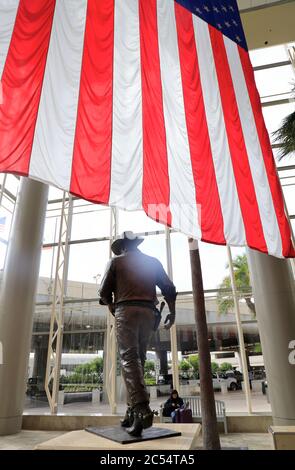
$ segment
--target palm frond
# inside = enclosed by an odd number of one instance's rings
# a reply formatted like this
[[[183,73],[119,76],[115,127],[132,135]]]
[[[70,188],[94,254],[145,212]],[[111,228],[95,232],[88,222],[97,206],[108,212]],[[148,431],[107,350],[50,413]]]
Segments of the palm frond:
[[[279,157],[278,155],[279,160],[280,160],[291,153],[295,151],[295,111],[283,119],[281,127],[277,131],[273,132],[274,141],[280,143]]]
[[[295,111],[290,114],[283,119],[281,127],[279,129],[272,133],[273,137],[274,137],[274,141],[280,144],[280,148],[278,156],[279,161],[291,153],[295,152]],[[292,93],[295,97],[295,81],[292,87]]]

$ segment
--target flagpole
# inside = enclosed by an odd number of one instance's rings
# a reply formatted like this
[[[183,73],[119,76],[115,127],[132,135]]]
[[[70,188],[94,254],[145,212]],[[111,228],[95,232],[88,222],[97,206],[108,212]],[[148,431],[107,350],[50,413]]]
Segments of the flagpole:
[[[251,395],[249,377],[245,348],[244,338],[241,320],[239,302],[236,284],[234,273],[233,263],[231,250],[229,246],[227,246],[227,250],[229,265],[231,282],[234,304],[235,315],[238,333],[238,339],[241,358],[242,364],[242,370],[244,382],[245,390],[246,401],[249,415],[252,411]]]
[[[211,360],[208,336],[208,330],[206,318],[205,299],[204,294],[202,274],[198,243],[196,240],[188,239],[189,245],[191,266],[192,284],[197,335],[197,341],[199,360],[200,383],[201,397],[203,448],[209,450],[220,450],[220,444],[217,421],[211,367]]]

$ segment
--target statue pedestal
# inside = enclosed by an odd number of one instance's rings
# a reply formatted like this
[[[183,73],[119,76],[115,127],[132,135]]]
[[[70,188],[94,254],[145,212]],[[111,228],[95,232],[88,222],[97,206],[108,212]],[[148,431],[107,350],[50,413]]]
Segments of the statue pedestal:
[[[113,441],[108,438],[93,434],[84,430],[69,432],[43,443],[37,445],[35,449],[40,450],[124,450],[154,450],[155,452],[161,450],[190,450],[195,449],[197,445],[197,441],[201,431],[201,425],[196,423],[182,424],[174,424],[156,423],[152,429],[159,428],[182,434],[174,437],[165,437],[160,439],[146,440],[138,442],[134,442],[123,444]],[[124,434],[129,435],[123,430]],[[148,430],[143,431],[147,432]]]
[[[181,436],[181,432],[175,430],[164,428],[157,427],[153,426],[143,431],[141,436],[139,437],[130,436],[125,429],[120,426],[113,427],[89,427],[85,429],[85,431],[121,444],[130,444],[138,442],[142,442],[150,440],[156,440],[160,439],[176,437]]]

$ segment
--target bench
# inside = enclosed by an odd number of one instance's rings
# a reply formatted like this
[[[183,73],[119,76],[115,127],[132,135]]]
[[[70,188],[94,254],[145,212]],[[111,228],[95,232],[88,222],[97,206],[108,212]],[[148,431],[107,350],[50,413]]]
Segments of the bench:
[[[200,422],[202,421],[201,406],[201,401],[200,397],[192,396],[184,396],[182,398],[185,404],[188,404],[188,408],[192,409],[192,415],[195,420]],[[227,424],[226,412],[225,407],[225,403],[219,400],[215,400],[215,406],[216,410],[217,422],[223,422],[224,426],[224,431],[226,435],[228,433]],[[161,405],[160,412],[160,422],[165,423],[172,422],[172,419],[169,417],[163,417],[163,405]]]

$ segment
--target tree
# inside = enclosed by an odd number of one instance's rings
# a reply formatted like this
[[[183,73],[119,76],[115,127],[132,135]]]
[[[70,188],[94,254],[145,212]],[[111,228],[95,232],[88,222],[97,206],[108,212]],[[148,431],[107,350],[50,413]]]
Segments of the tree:
[[[262,354],[262,350],[261,343],[256,343],[258,344],[255,344],[254,348],[254,352],[260,354]]]
[[[98,375],[102,374],[103,370],[103,358],[99,357],[87,363],[79,365],[74,369],[74,374],[80,374],[84,375],[89,374],[98,374]]]
[[[102,379],[103,371],[103,358],[98,357],[91,361],[87,363],[78,365],[74,369],[72,374],[66,377],[61,378],[61,383],[77,384],[102,383],[103,377]]]
[[[145,363],[144,368],[144,372],[145,378],[153,377],[151,376],[153,375],[152,373],[155,369],[155,365],[154,361],[150,360],[146,360]]]
[[[213,362],[211,362],[211,370],[213,374],[217,373],[219,369],[219,367],[217,363]]]
[[[188,360],[194,372],[194,376],[197,377],[199,376],[199,356],[197,355],[192,355],[190,356],[189,356]]]
[[[225,372],[229,370],[232,370],[232,365],[231,363],[227,363],[225,362],[220,365],[220,370],[221,372]]]
[[[279,143],[280,149],[278,159],[280,160],[292,153],[295,153],[295,111],[294,111],[283,119],[281,127],[276,131],[273,134],[275,142]],[[293,90],[293,94],[295,94],[295,84]]]
[[[238,291],[242,293],[247,305],[250,310],[254,315],[256,314],[255,305],[248,294],[251,290],[250,277],[248,264],[246,254],[242,255],[238,255],[233,261],[234,273],[236,284]],[[218,292],[217,301],[219,313],[224,314],[229,310],[234,308],[234,301],[231,292],[227,293],[220,291],[222,292]],[[219,287],[221,289],[231,289],[231,281],[230,276],[226,276],[223,280]],[[226,267],[228,270],[229,266],[227,263]]]
[[[183,359],[179,364],[179,368],[182,372],[186,372],[190,370],[192,366],[191,365],[187,360]]]

